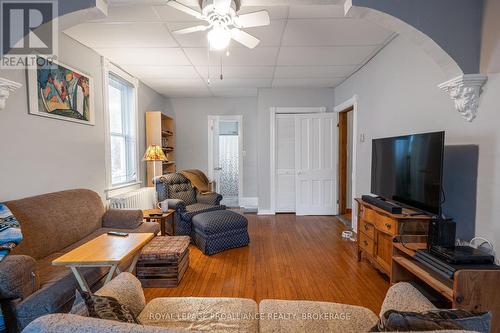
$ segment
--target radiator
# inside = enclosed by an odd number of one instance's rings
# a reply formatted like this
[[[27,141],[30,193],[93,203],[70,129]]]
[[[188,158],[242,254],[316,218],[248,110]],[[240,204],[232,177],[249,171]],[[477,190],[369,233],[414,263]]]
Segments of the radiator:
[[[115,209],[140,209],[142,210],[155,208],[156,202],[156,192],[154,187],[147,187],[143,188],[115,196],[110,198],[110,208]]]

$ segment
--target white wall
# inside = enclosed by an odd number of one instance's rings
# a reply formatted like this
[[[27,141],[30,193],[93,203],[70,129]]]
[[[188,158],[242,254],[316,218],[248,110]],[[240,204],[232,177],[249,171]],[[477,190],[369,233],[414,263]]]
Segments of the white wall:
[[[0,202],[49,192],[75,188],[87,188],[96,191],[103,197],[106,185],[105,178],[105,137],[102,92],[102,69],[100,55],[85,47],[63,34],[59,34],[59,60],[94,77],[94,101],[96,122],[95,127],[28,114],[28,104],[25,70],[0,70],[0,76],[22,83],[23,87],[12,94],[7,103],[6,109],[0,111]],[[166,99],[141,83],[139,90],[139,114],[140,124],[139,143],[141,147],[145,145],[144,126],[144,111],[151,108],[164,109]],[[142,179],[146,176],[142,170]],[[141,170],[145,168],[141,163]]]
[[[176,162],[178,170],[198,168],[208,174],[208,115],[243,115],[243,148],[246,153],[243,165],[243,197],[257,197],[257,145],[256,141],[258,136],[257,121],[257,97],[239,97],[237,98],[169,98],[168,103],[168,109],[174,113],[176,130]]]
[[[258,156],[258,182],[259,204],[259,211],[264,212],[270,210],[270,107],[326,107],[330,109],[333,107],[333,89],[320,88],[310,89],[297,89],[259,89],[257,114],[258,122],[257,150]]]
[[[500,121],[499,107],[500,103],[500,74],[491,75],[482,97],[478,118],[472,123],[466,122],[456,111],[450,98],[437,88],[438,84],[450,79],[443,74],[435,63],[419,49],[402,37],[398,37],[383,50],[361,70],[341,85],[335,89],[335,102],[339,104],[358,94],[358,104],[357,131],[358,135],[365,134],[367,140],[361,144],[358,137],[355,187],[357,196],[370,192],[371,138],[411,133],[446,130],[446,144],[472,144],[479,145],[479,164],[477,187],[476,234],[493,240],[500,249],[500,159],[500,132],[498,128]]]

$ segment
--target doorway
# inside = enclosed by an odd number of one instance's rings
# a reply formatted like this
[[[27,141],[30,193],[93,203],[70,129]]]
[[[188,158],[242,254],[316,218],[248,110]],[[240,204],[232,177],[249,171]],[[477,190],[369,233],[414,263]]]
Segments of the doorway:
[[[271,205],[272,213],[294,213],[298,215],[337,215],[337,169],[337,113],[327,113],[325,108],[272,108],[271,113]]]
[[[350,222],[352,221],[352,188],[353,154],[353,106],[339,112],[338,133],[338,137],[339,147],[338,151],[339,155],[339,180],[338,184],[339,202],[339,214]]]
[[[242,195],[242,181],[243,177],[242,148],[242,116],[209,116],[208,120],[209,130],[208,146],[209,153],[208,155],[209,177],[215,184],[215,190],[223,196],[222,204],[231,207],[240,207],[240,199]]]

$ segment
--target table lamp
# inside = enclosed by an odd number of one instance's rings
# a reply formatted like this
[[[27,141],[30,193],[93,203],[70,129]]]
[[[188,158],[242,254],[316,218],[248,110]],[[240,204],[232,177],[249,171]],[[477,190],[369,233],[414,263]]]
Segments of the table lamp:
[[[164,153],[162,148],[158,145],[150,145],[146,151],[143,160],[146,161],[154,162],[159,161],[167,161],[167,158]],[[156,175],[156,163],[153,163],[153,179]]]

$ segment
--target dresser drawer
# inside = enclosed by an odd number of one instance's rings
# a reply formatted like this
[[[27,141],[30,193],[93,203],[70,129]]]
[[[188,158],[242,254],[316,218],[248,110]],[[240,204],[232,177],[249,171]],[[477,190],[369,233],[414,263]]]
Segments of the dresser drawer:
[[[371,224],[376,226],[377,229],[383,232],[393,235],[397,235],[397,221],[389,217],[379,213],[377,211],[370,209],[364,209],[361,215],[363,220]]]
[[[362,232],[359,235],[359,244],[360,248],[367,252],[369,254],[373,256],[374,252],[374,241],[367,236],[367,235]]]
[[[381,215],[378,221],[377,222],[377,229],[385,233],[392,235],[396,235],[397,233],[397,221],[385,216]]]
[[[360,220],[360,228],[359,226],[360,232],[361,232],[367,235],[369,238],[374,239],[374,235],[375,233],[374,229],[375,229],[373,224],[367,223],[366,221],[362,220]]]

